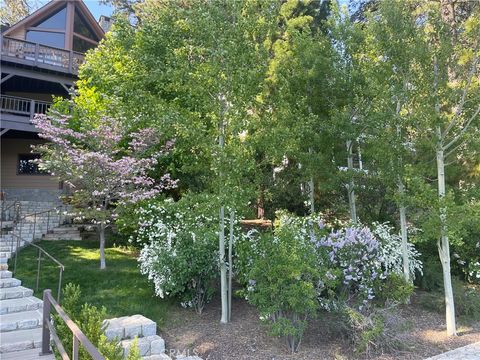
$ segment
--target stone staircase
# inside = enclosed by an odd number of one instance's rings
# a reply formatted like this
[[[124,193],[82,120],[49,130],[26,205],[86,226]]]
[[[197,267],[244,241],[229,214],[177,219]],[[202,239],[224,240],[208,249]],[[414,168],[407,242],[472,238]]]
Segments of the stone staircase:
[[[82,238],[79,227],[74,225],[70,226],[66,225],[62,225],[54,228],[47,233],[42,236],[42,239],[51,241],[62,240],[82,240]]]
[[[8,269],[7,261],[11,254],[10,252],[2,251],[0,253],[0,357],[2,360],[13,359],[41,359],[38,355],[41,347],[42,330],[41,328],[43,301],[33,296],[33,290],[21,286],[21,281],[12,277],[12,273]],[[54,360],[53,356],[48,355],[40,357],[45,360]]]
[[[133,315],[105,320],[106,329],[105,334],[108,339],[120,341],[123,351],[124,357],[127,356],[136,337],[140,354],[144,360],[173,360],[170,356],[165,353],[165,340],[156,334],[157,323],[141,315]],[[186,356],[178,355],[175,360],[203,360],[199,357],[195,356]]]

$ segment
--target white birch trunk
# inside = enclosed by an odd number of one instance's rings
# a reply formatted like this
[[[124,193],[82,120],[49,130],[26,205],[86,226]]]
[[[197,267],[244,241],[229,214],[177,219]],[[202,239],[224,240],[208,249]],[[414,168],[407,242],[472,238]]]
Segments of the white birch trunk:
[[[220,210],[219,219],[220,217],[219,226],[219,254],[221,289],[221,304],[222,310],[221,319],[221,323],[228,323],[228,307],[227,284],[227,272],[225,260],[225,246],[224,213],[224,206],[221,206]]]
[[[230,323],[231,319],[232,297],[232,290],[233,268],[233,243],[234,233],[233,235],[234,229],[234,213],[232,210],[230,213],[230,225],[228,253],[229,272],[228,277],[228,320]]]
[[[348,191],[348,195],[350,214],[351,219],[354,224],[358,223],[357,222],[357,217],[355,197],[353,174],[353,150],[352,145],[353,147],[352,141],[348,140],[346,144],[348,153],[347,162],[349,171],[352,175],[351,179],[347,187]]]
[[[101,222],[98,229],[99,230],[100,246],[100,269],[102,270],[106,268],[105,253],[105,224],[102,222]]]
[[[225,260],[225,220],[224,208],[223,204],[220,208],[219,217],[219,256],[220,276],[220,280],[221,290],[220,288],[222,313],[221,316],[221,323],[228,323],[228,310],[227,277],[227,272]],[[225,133],[224,116],[226,109],[226,100],[224,96],[219,96],[222,103],[219,126],[219,145],[221,154],[220,165],[220,171],[219,176],[222,180],[223,170],[223,151],[225,144]],[[223,192],[222,184],[220,184],[219,194],[222,195]],[[223,202],[222,196],[221,197]]]
[[[399,176],[398,187],[398,191],[400,198],[400,207],[399,205],[400,219],[401,236],[402,244],[402,251],[403,267],[404,277],[407,282],[410,282],[410,276],[408,252],[408,229],[406,215],[407,210],[403,199],[405,192],[404,186],[403,182]]]
[[[309,193],[310,209],[310,213],[313,214],[314,214],[315,210],[314,199],[314,181],[312,176],[309,181]]]
[[[446,319],[447,333],[450,337],[456,335],[456,326],[454,301],[451,277],[449,244],[447,222],[447,209],[441,206],[440,211],[441,235],[438,244],[439,257],[441,261],[443,274],[445,298],[446,312]],[[438,182],[438,192],[439,200],[442,201],[445,197],[446,192],[445,179],[445,159],[443,147],[441,129],[437,127],[437,133],[438,143],[436,155]]]

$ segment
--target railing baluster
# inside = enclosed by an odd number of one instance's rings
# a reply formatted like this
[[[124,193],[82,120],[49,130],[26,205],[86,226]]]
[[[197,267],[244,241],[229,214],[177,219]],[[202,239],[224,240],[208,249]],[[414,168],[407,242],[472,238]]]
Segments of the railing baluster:
[[[36,212],[34,215],[34,221],[33,232],[33,236],[32,241],[36,240],[35,239],[36,223]]]
[[[42,333],[42,350],[40,355],[45,355],[53,353],[50,349],[50,330],[47,324],[50,322],[51,304],[48,296],[51,292],[51,289],[45,289],[43,295],[43,310]]]
[[[46,232],[47,234],[49,230],[50,214],[50,209],[47,214],[47,225]]]
[[[40,273],[41,267],[41,252],[39,248],[38,253],[38,262],[37,269],[36,286],[36,292],[38,292],[39,284]]]
[[[35,102],[34,100],[30,100],[30,118],[33,119],[35,112]]]
[[[73,338],[73,342],[72,355],[73,360],[78,360],[79,343],[78,340],[74,334],[72,334]]]
[[[59,281],[57,295],[57,302],[60,303],[61,295],[61,289],[63,273],[64,269],[63,266],[59,266]]]

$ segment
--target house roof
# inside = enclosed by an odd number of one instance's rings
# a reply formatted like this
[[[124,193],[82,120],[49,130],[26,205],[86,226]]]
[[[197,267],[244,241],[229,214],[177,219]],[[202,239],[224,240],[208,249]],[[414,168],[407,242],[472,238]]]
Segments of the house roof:
[[[33,13],[13,25],[3,32],[3,35],[7,36],[15,32],[20,29],[29,27],[34,23],[38,22],[52,14],[57,10],[62,7],[68,3],[74,3],[76,8],[84,17],[86,21],[87,21],[91,28],[100,39],[104,37],[104,32],[93,16],[92,14],[82,0],[52,0],[37,10]]]

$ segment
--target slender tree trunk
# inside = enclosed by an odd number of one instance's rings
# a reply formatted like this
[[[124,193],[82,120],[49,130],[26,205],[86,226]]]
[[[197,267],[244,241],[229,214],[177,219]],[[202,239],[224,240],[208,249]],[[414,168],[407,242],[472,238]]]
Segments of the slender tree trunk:
[[[100,269],[102,269],[102,270],[106,268],[105,253],[105,223],[101,222],[98,228],[100,241]]]
[[[445,296],[447,335],[451,336],[456,335],[455,309],[451,277],[450,260],[450,256],[447,221],[447,210],[444,204],[441,204],[440,211],[441,235],[437,245],[442,266],[444,285]],[[445,177],[445,159],[443,147],[441,129],[437,127],[437,134],[438,142],[436,154],[438,179],[438,194],[440,202],[444,200],[446,192]]]
[[[233,254],[234,222],[234,212],[232,211],[231,210],[230,215],[229,243],[228,252],[229,273],[228,275],[228,320],[230,323],[231,319],[232,297],[232,290],[233,268]]]
[[[410,277],[408,251],[408,231],[406,215],[407,210],[404,202],[403,198],[405,194],[405,190],[403,182],[399,175],[398,186],[398,191],[400,198],[400,204],[399,208],[400,216],[400,222],[402,245],[402,249],[403,269],[405,280],[410,283]]]
[[[315,186],[313,177],[311,177],[309,181],[309,196],[310,208],[310,212],[311,214],[315,213],[315,208],[314,201],[315,197],[314,190],[314,186]]]
[[[219,256],[220,266],[221,288],[221,302],[222,308],[221,323],[228,323],[228,308],[227,285],[227,272],[225,260],[225,248],[224,211],[224,206],[221,206],[220,211],[219,236]]]
[[[315,185],[313,176],[311,176],[309,180],[308,186],[309,188],[309,196],[310,208],[310,212],[311,214],[315,213],[315,203],[314,205],[315,197]],[[309,148],[309,152],[311,155],[313,151],[312,148]]]
[[[348,153],[347,162],[349,171],[352,175],[349,183],[347,188],[348,190],[348,196],[350,212],[350,216],[353,223],[356,224],[357,222],[357,218],[356,203],[354,187],[355,186],[353,178],[353,146],[352,141],[348,140],[346,144]]]
[[[225,260],[225,210],[223,204],[220,208],[219,217],[219,257],[221,290],[221,306],[222,310],[221,317],[221,323],[228,323],[228,305],[227,272]],[[220,171],[219,176],[221,180],[223,177],[223,152],[225,144],[225,131],[224,116],[227,106],[225,97],[221,95],[220,99],[222,103],[219,126],[219,134],[220,160]],[[223,184],[220,184],[219,194],[223,202]]]

